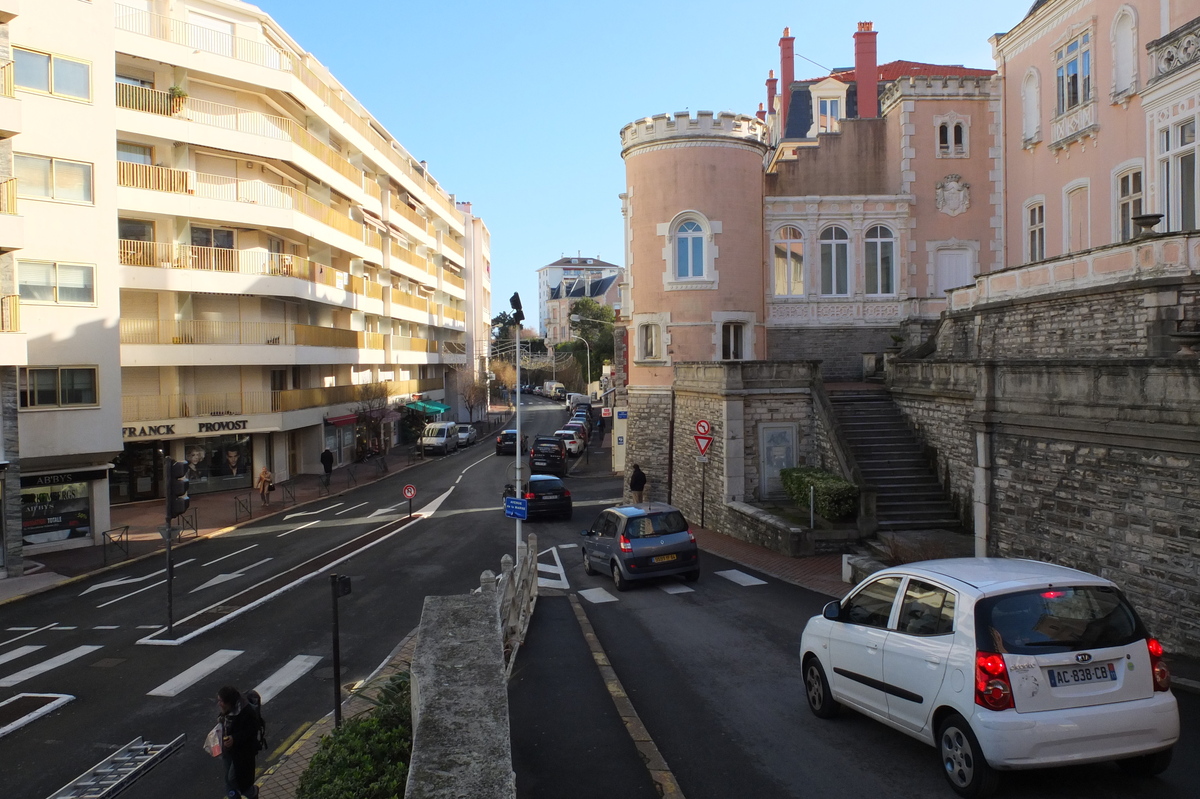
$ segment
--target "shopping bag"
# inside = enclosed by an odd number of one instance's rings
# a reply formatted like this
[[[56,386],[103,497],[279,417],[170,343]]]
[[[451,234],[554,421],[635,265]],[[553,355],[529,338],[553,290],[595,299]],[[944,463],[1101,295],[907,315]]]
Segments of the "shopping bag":
[[[269,492],[271,492],[275,491],[276,487],[274,483],[270,483],[268,488]]]
[[[222,734],[221,725],[217,724],[208,734],[204,743],[204,750],[213,757],[219,757],[222,753]]]

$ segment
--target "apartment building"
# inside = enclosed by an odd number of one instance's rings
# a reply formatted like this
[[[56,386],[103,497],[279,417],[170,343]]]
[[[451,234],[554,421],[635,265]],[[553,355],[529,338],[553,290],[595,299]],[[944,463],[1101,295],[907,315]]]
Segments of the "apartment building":
[[[5,210],[17,202],[17,223],[0,213],[1,294],[19,296],[20,331],[0,366],[15,373],[16,439],[9,450],[9,417],[5,417],[6,460],[19,463],[20,529],[6,529],[8,566],[45,548],[92,544],[107,526],[109,504],[162,497],[164,456],[193,463],[193,505],[207,492],[248,487],[264,465],[280,480],[319,468],[319,454],[328,447],[340,463],[353,460],[365,446],[398,442],[397,413],[380,407],[382,442],[365,441],[360,412],[369,386],[382,386],[391,408],[417,397],[424,412],[448,401],[447,374],[467,362],[467,346],[483,316],[470,309],[468,275],[483,281],[469,290],[476,301],[489,295],[486,226],[471,217],[479,244],[468,258],[469,219],[436,180],[327,71],[264,12],[238,0],[46,0],[14,6],[5,25],[10,53],[0,93],[0,180],[10,171],[17,180],[0,183]]]
[[[569,315],[571,303],[582,298],[590,298],[604,305],[619,306],[619,286],[624,274],[623,268],[596,258],[574,256],[562,258],[537,270],[538,288],[539,329],[549,347],[571,339]]]

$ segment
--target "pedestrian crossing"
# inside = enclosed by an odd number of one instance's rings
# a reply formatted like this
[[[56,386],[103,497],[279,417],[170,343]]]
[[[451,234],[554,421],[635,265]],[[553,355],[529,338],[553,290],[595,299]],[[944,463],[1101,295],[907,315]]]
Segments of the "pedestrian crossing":
[[[712,573],[738,586],[749,587],[768,584],[765,581],[737,569],[731,569]],[[620,598],[602,587],[582,589],[577,592],[580,597],[593,604],[601,604],[620,601]],[[669,581],[665,577],[662,582],[650,583],[660,591],[669,595],[678,595],[697,592],[695,588],[682,583]]]

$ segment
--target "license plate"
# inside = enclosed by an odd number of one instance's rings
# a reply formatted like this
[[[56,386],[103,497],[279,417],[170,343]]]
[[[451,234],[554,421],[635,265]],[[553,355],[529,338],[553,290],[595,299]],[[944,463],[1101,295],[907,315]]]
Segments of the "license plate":
[[[542,495],[541,499],[550,500],[559,498],[559,495],[555,494],[545,494],[547,495]]]
[[[535,460],[533,465],[540,466],[544,466],[546,465],[546,461],[542,460]]]
[[[1082,666],[1066,668],[1052,668],[1047,670],[1050,685],[1054,687],[1116,680],[1116,671],[1113,663]]]
[[[677,559],[677,554],[670,554],[668,555],[664,555],[652,557],[651,562],[654,563],[661,563],[673,561]]]

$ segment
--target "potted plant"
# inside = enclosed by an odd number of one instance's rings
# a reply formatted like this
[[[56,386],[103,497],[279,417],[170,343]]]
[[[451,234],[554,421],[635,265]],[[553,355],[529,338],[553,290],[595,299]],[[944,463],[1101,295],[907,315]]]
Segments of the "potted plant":
[[[173,85],[168,90],[168,94],[170,98],[171,106],[171,113],[176,114],[182,109],[184,102],[188,96],[187,91],[178,85]]]

